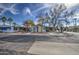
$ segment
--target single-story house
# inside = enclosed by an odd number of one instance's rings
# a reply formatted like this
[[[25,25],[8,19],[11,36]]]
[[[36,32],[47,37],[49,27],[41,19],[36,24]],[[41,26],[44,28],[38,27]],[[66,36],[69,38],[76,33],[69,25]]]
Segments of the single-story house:
[[[0,28],[0,32],[14,32],[13,27],[14,26],[4,25],[6,26],[1,25]]]

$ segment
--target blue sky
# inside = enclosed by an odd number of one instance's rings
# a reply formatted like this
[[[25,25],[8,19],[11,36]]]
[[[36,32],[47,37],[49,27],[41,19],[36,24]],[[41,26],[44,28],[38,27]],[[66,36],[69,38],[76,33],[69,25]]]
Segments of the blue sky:
[[[38,20],[38,16],[42,15],[46,12],[47,12],[50,7],[55,5],[53,4],[39,3],[25,3],[21,4],[23,3],[11,4],[7,3],[5,4],[0,4],[0,16],[6,16],[7,18],[11,17],[15,20],[13,21],[16,22],[16,23],[21,25],[21,23],[22,25],[24,21],[30,19],[31,19],[36,22]],[[64,4],[69,8],[72,6],[77,5],[75,4]]]
[[[21,24],[26,20],[28,19],[32,19],[34,21],[38,20],[37,19],[37,15],[39,15],[39,10],[38,12],[39,8],[40,8],[44,5],[42,4],[39,3],[39,4],[28,3],[24,4],[26,3],[21,4],[23,3],[19,4],[18,3],[16,4],[0,4],[0,8],[3,8],[3,11],[2,9],[0,15],[2,16],[6,16],[8,19],[8,17],[12,17],[16,23]]]

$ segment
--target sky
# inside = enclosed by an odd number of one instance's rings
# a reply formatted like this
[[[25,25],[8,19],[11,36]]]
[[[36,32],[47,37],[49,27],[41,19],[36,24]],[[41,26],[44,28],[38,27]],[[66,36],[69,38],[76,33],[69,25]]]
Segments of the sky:
[[[18,24],[22,25],[25,20],[31,19],[36,23],[38,19],[38,17],[42,12],[46,12],[41,10],[47,10],[51,5],[54,6],[52,4],[40,3],[22,3],[24,4],[20,3],[15,4],[9,3],[11,4],[7,3],[5,4],[0,4],[0,16],[6,16],[7,18],[12,17],[15,23],[16,22]],[[64,4],[69,8],[72,6],[77,5],[75,4]]]

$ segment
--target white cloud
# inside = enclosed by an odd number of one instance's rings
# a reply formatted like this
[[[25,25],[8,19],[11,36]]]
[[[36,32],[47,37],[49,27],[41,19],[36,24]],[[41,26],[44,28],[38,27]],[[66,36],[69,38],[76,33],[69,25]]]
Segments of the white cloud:
[[[76,5],[78,3],[65,3],[65,4],[67,7],[68,8]]]
[[[36,18],[34,22],[36,26],[38,23],[38,18]]]
[[[12,14],[16,15],[14,14],[19,14],[18,9],[17,11],[14,7],[17,5],[15,4],[13,4],[10,8],[6,9],[9,10]]]
[[[0,4],[0,8],[3,10],[0,10],[0,15],[1,15],[7,11],[10,11],[13,15],[18,14],[19,14],[18,9],[17,11],[14,7],[17,5],[15,4],[11,4],[10,6],[10,3],[7,7],[5,4]]]
[[[9,10],[12,14],[17,15],[15,14],[19,14],[19,11],[13,8]]]
[[[29,15],[32,16],[32,13],[30,9],[31,8],[25,7],[23,11],[24,16],[25,15]]]
[[[45,6],[41,7],[33,11],[33,13],[39,12],[39,11],[43,10],[43,9],[48,7],[49,6]]]
[[[34,13],[38,12],[46,8],[51,8],[56,6],[56,3],[44,3],[42,7],[39,8],[32,12]]]

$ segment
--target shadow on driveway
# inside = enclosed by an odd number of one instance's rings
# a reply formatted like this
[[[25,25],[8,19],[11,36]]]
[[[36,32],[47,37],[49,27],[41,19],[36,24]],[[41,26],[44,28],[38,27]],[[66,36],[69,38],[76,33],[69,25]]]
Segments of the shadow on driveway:
[[[52,39],[48,36],[44,36],[34,35],[11,35],[9,36],[0,38],[1,41],[14,42],[32,42],[30,41],[34,42],[36,40],[45,40]]]
[[[26,42],[32,42],[32,43],[36,41],[46,41],[51,42],[64,43],[79,43],[79,42],[78,38],[74,38],[76,37],[72,35],[69,36],[69,34],[64,34],[63,36],[55,35],[51,35],[47,36],[43,35],[12,35],[5,37],[0,38],[0,41],[11,42],[23,42],[21,43]]]

